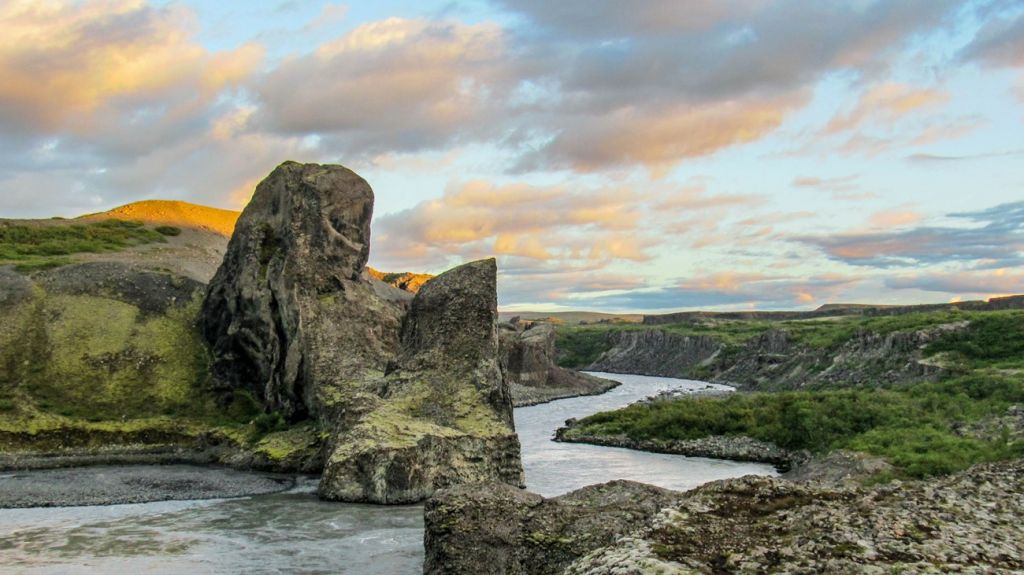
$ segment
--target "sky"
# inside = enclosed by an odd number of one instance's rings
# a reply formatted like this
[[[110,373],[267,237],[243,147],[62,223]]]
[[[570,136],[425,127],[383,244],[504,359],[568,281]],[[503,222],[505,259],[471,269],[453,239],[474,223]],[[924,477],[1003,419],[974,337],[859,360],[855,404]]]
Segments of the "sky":
[[[258,182],[283,160],[342,163],[366,178],[377,194],[370,265],[385,270],[437,273],[463,262],[491,256],[499,258],[499,303],[506,310],[667,311],[681,309],[812,309],[827,302],[930,303],[1024,293],[1024,1],[860,0],[833,2],[778,0],[547,0],[322,2],[312,1],[0,0],[0,217],[75,216],[145,199],[171,199],[241,210]]]

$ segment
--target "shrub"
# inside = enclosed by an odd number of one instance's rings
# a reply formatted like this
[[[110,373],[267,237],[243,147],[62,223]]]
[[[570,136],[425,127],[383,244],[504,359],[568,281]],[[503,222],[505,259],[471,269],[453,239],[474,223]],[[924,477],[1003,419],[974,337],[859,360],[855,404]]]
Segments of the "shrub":
[[[162,235],[172,237],[178,236],[183,232],[180,228],[172,226],[158,226],[154,230]]]

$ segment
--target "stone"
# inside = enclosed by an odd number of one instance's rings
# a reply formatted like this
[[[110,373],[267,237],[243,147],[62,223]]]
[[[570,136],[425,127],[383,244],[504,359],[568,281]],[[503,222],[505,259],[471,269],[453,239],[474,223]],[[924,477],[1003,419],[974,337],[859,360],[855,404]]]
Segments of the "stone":
[[[617,539],[642,527],[662,509],[680,501],[682,494],[632,481],[614,481],[605,484],[589,486],[562,496],[548,499],[501,484],[466,485],[443,491],[427,502],[424,513],[426,529],[425,545],[426,553],[424,572],[429,575],[475,575],[481,573],[512,575],[544,575],[560,573],[573,562],[594,550],[613,544]]]
[[[979,465],[950,476],[911,482],[895,482],[867,487],[853,487],[752,476],[709,483],[687,493],[657,492],[651,486],[606,484],[604,495],[585,489],[550,501],[497,486],[465,486],[439,494],[425,506],[426,574],[458,573],[601,575],[652,573],[913,573],[1024,573],[1024,525],[1018,518],[1024,503],[1024,460],[1019,460]],[[581,533],[593,537],[583,544],[576,536]]]
[[[519,442],[514,430],[511,398],[499,364],[496,322],[496,262],[492,259],[465,264],[436,277],[417,293],[401,330],[401,349],[378,384],[379,395],[366,405],[365,414],[355,425],[336,427],[332,452],[327,461],[318,491],[322,498],[349,502],[408,503],[424,500],[438,489],[464,483],[497,481],[519,486],[523,484]]]
[[[326,421],[357,417],[359,408],[376,390],[364,388],[368,374],[381,373],[396,349],[404,306],[379,296],[363,274],[369,252],[373,193],[366,181],[345,167],[285,162],[260,183],[238,221],[223,262],[208,287],[200,324],[214,354],[213,374],[222,398],[229,402],[237,390],[249,391],[271,411],[278,411],[291,422],[311,417]]]
[[[515,405],[520,406],[532,405],[567,397],[600,394],[618,385],[618,382],[599,378],[561,367],[556,364],[556,333],[553,325],[546,323],[534,323],[522,330],[518,329],[520,322],[502,324],[500,334],[500,350]]]

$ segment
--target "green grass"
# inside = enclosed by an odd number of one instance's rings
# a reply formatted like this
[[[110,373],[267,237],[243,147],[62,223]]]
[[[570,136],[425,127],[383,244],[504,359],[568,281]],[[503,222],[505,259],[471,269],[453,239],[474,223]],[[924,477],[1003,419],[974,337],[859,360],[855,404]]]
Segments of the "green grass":
[[[623,324],[607,325],[557,326],[556,346],[559,351],[558,363],[563,367],[579,369],[591,364],[608,348],[607,337],[611,332],[642,330],[659,330],[678,335],[712,337],[726,346],[722,358],[733,356],[747,343],[772,329],[784,330],[794,343],[816,350],[835,349],[866,331],[883,335],[902,332],[912,332],[931,327],[965,321],[971,322],[972,328],[968,334],[952,338],[944,349],[935,346],[933,354],[942,351],[955,352],[957,358],[963,358],[989,365],[980,349],[996,349],[1005,345],[1017,346],[1019,361],[1010,361],[1009,366],[1024,365],[1024,311],[975,312],[954,310],[872,317],[853,316],[826,320],[822,319],[781,321],[747,320],[727,320],[697,323],[684,323],[653,326]],[[1008,336],[1014,343],[1001,340]]]
[[[926,352],[929,356],[944,352],[968,369],[977,369],[987,367],[1003,369],[1024,369],[1024,312],[1014,311],[975,314],[967,330],[946,334],[937,341],[929,345]]]
[[[980,439],[958,436],[952,429],[954,424],[968,425],[1005,413],[1009,405],[1024,402],[1024,382],[994,374],[979,373],[936,383],[924,383],[905,387],[869,390],[861,389],[739,394],[723,397],[707,397],[632,406],[616,411],[597,414],[584,419],[572,431],[573,435],[624,435],[634,439],[683,440],[719,435],[748,436],[793,450],[808,450],[821,453],[836,449],[851,449],[886,457],[903,473],[913,478],[950,473],[977,463],[1024,455],[1024,443],[1012,444],[1003,436]]]
[[[75,224],[18,224],[6,223],[0,224],[0,264],[14,264],[19,271],[28,272],[64,265],[71,262],[68,256],[81,253],[99,253],[117,251],[136,245],[166,241],[164,233],[148,228],[140,222],[113,220],[99,222]]]

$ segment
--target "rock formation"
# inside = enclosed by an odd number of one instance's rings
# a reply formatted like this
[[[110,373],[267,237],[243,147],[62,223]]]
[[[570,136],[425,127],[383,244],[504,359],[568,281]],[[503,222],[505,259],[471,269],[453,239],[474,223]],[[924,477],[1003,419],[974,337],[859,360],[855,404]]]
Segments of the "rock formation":
[[[605,497],[591,487],[551,500],[499,486],[462,487],[439,494],[426,505],[426,574],[561,574],[570,575],[740,573],[1016,573],[1024,571],[1024,526],[1018,516],[1024,505],[1024,460],[977,466],[952,476],[925,481],[852,488],[753,476],[710,483],[685,493],[659,492],[648,486],[607,484]]]
[[[324,406],[340,393],[352,400],[359,394],[374,395],[374,390],[360,389],[366,373],[381,373],[396,348],[402,309],[377,296],[362,274],[368,257],[373,194],[365,180],[344,167],[286,162],[273,171],[256,189],[252,199],[239,218],[222,265],[211,282],[203,308],[202,329],[214,352],[214,377],[224,391],[246,390],[292,422],[312,416],[327,419]]]
[[[518,440],[513,428],[511,399],[499,365],[496,325],[496,266],[494,260],[484,260],[457,267],[425,284],[415,297],[402,327],[401,350],[379,383],[380,397],[369,407],[369,415],[337,437],[320,485],[320,495],[327,499],[389,503],[405,503],[422,500],[444,486],[495,479],[519,486],[523,482]]]
[[[662,509],[680,501],[682,494],[630,481],[614,481],[605,484],[589,486],[560,497],[546,499],[541,496],[498,484],[463,486],[444,491],[427,502],[425,509],[426,536],[425,540],[426,554],[424,572],[429,575],[474,575],[483,573],[511,575],[544,575],[560,573],[575,560],[596,549],[613,544],[620,537],[641,528]]]
[[[496,322],[496,265],[493,259],[467,264],[429,281],[410,302],[406,294],[369,277],[366,270],[374,193],[363,179],[344,167],[286,162],[261,183],[238,222],[223,263],[209,286],[202,317],[203,332],[213,348],[215,380],[225,402],[245,391],[292,422],[312,417],[331,433],[328,458],[320,488],[322,498],[381,503],[406,503],[425,499],[438,488],[463,482],[493,480],[521,485],[522,473],[508,387],[500,368]]]
[[[522,406],[541,403],[561,398],[602,393],[616,386],[617,382],[599,378],[557,366],[555,362],[555,328],[549,323],[534,323],[524,330],[520,328],[519,322],[500,325],[500,350],[515,405]]]
[[[797,341],[785,328],[770,329],[741,343],[730,343],[710,330],[710,335],[682,335],[658,328],[607,331],[604,350],[594,362],[583,368],[592,371],[686,378],[730,384],[743,388],[766,391],[822,387],[845,387],[908,383],[936,379],[944,373],[943,367],[922,357],[923,347],[952,331],[964,330],[969,323],[962,321],[891,333],[859,331],[835,345],[820,347]]]

